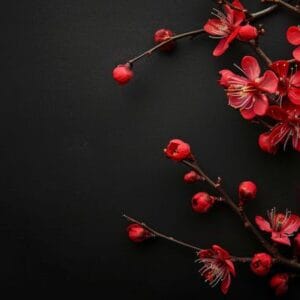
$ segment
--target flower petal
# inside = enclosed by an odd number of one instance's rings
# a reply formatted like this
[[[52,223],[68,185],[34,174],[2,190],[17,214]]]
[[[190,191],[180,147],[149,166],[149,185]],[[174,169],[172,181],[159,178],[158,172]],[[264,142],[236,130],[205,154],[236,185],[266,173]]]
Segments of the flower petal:
[[[276,242],[282,244],[290,246],[291,244],[289,239],[286,235],[282,235],[277,232],[272,232],[271,239]]]
[[[300,61],[300,47],[296,47],[298,48],[294,49],[293,53],[293,57],[298,61]]]
[[[300,27],[298,26],[292,26],[288,28],[286,35],[288,41],[293,45],[300,45]]]
[[[297,232],[300,226],[300,217],[298,217],[298,216],[294,214],[290,216],[282,231],[286,234],[289,235],[294,234],[292,233]]]
[[[241,62],[241,66],[243,70],[249,79],[253,81],[259,77],[261,71],[258,62],[255,57],[249,56],[244,56]]]
[[[288,90],[288,97],[290,101],[296,105],[300,105],[300,88],[291,86]]]
[[[228,291],[231,283],[231,277],[229,273],[228,273],[224,279],[221,284],[221,290],[223,294],[227,294]]]
[[[282,108],[276,105],[273,105],[268,108],[267,115],[275,120],[282,121],[283,121],[287,120],[288,116],[287,112]]]
[[[252,108],[250,109],[241,109],[240,112],[243,118],[247,120],[249,120],[253,119],[256,115]]]
[[[253,110],[255,114],[261,116],[265,115],[267,111],[269,106],[269,102],[267,96],[262,94],[260,95],[254,96],[255,98],[254,107],[253,105]]]
[[[279,60],[274,62],[273,62],[270,67],[280,78],[286,78],[288,76],[289,68],[289,62],[285,60]]]
[[[234,21],[233,21],[235,26],[239,25],[244,21],[246,17],[244,12],[235,9],[234,12]],[[242,10],[244,9],[244,7],[239,0],[234,0],[232,3],[232,5]]]
[[[206,24],[205,24],[203,28],[208,34],[215,35],[219,35],[223,36],[224,34],[224,30],[221,30],[222,21],[220,19],[214,18],[213,19],[209,19]]]
[[[258,88],[268,93],[275,93],[277,89],[279,79],[278,81],[278,79],[276,75],[273,71],[267,70],[259,80],[258,83]]]
[[[212,248],[216,253],[219,258],[223,260],[225,260],[229,258],[230,258],[230,254],[224,249],[218,245],[213,245]]]
[[[272,232],[272,230],[269,222],[264,219],[264,218],[260,216],[256,216],[255,219],[255,221],[257,225],[260,229],[261,230],[267,232]]]
[[[216,56],[221,56],[228,48],[230,43],[237,37],[239,30],[239,28],[236,28],[230,35],[220,40],[220,41],[215,49],[214,48],[213,55]]]

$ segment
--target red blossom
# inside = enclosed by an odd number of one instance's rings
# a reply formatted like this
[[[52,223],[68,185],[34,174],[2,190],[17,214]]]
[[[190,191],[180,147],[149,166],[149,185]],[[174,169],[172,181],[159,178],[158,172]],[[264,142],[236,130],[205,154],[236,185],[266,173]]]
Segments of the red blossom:
[[[190,157],[191,156],[191,152],[189,144],[188,144],[183,141],[179,139],[174,139],[170,141],[167,147],[167,148],[164,149],[164,154],[165,152],[166,156],[175,161],[181,161]]]
[[[293,55],[296,60],[300,61],[300,27],[298,26],[292,26],[288,28],[286,35],[288,42],[295,46],[299,46],[293,51]]]
[[[175,34],[169,29],[160,29],[156,31],[154,35],[154,42],[157,44],[161,43],[170,39]],[[161,51],[163,51],[167,52],[173,50],[176,44],[175,41],[169,41],[171,42],[167,43],[161,47],[160,48]]]
[[[270,283],[271,288],[275,290],[276,297],[277,296],[281,296],[284,294],[288,291],[288,285],[289,275],[286,273],[280,273],[276,274],[271,278]]]
[[[290,68],[290,64],[288,61],[284,60],[278,60],[280,61],[276,61],[271,65],[271,69],[275,72],[279,79],[277,93],[279,95],[280,103],[282,102],[282,98],[286,96],[287,96],[290,101],[296,105],[300,105],[300,71],[296,71],[295,73],[291,74],[289,74]]]
[[[205,281],[209,283],[211,287],[215,287],[219,283],[221,282],[221,290],[223,294],[227,294],[231,283],[231,275],[236,276],[235,268],[230,255],[226,250],[217,245],[213,245],[211,249],[201,250],[198,254],[199,259],[197,261],[203,264],[202,268],[199,271],[205,279]]]
[[[242,116],[246,119],[252,119],[257,115],[261,116],[265,115],[269,106],[269,101],[266,93],[272,94],[276,92],[278,83],[278,79],[273,71],[268,70],[260,77],[261,70],[256,58],[249,56],[244,56],[241,62],[241,70],[245,76],[242,76],[235,74],[229,70],[225,69],[220,71],[221,77],[219,83],[226,88],[229,104],[232,107],[240,110]]]
[[[120,85],[124,85],[128,83],[132,78],[133,76],[133,72],[131,69],[129,64],[122,64],[124,65],[119,65],[113,69],[113,77],[116,82]]]
[[[260,216],[256,216],[255,221],[260,230],[271,233],[271,239],[275,242],[286,245],[290,246],[291,244],[289,237],[294,233],[297,232],[300,226],[300,216],[293,214],[289,211],[284,214],[280,213],[276,213],[276,209],[274,208],[268,212],[268,221]]]
[[[184,181],[188,183],[193,183],[197,181],[201,180],[201,176],[199,174],[192,170],[193,171],[190,171],[184,175]]]
[[[134,224],[130,224],[127,228],[127,233],[130,240],[134,242],[139,243],[144,241],[149,238],[153,236],[149,231],[139,224],[133,223]]]
[[[296,151],[300,151],[300,106],[297,106],[290,103],[286,103],[281,107],[277,106],[270,106],[267,112],[267,115],[278,122],[269,132],[262,134],[259,138],[259,144],[260,148],[264,151],[272,154],[276,153],[280,144],[283,144],[285,148],[290,139],[293,147]]]
[[[215,201],[215,197],[208,194],[209,193],[204,192],[200,192],[196,194],[195,194],[192,199],[192,208],[195,212],[200,213],[206,213],[213,205]]]
[[[216,18],[209,19],[204,26],[204,30],[213,37],[221,40],[219,42],[213,53],[214,56],[219,56],[223,54],[228,48],[230,44],[233,40],[237,38],[243,41],[248,41],[252,39],[257,37],[257,29],[251,25],[247,24],[243,26],[241,25],[246,19],[245,13],[242,11],[244,8],[239,0],[234,0],[231,4],[241,10],[233,9],[228,5],[224,5],[224,12],[219,10],[215,9],[212,13]]]
[[[251,181],[244,181],[240,183],[239,188],[239,198],[241,202],[242,205],[245,200],[251,200],[255,199],[257,191],[257,187],[255,183]]]
[[[260,276],[264,276],[268,274],[271,268],[272,264],[272,258],[269,254],[265,253],[258,253],[253,256],[250,266],[251,270],[257,275]]]

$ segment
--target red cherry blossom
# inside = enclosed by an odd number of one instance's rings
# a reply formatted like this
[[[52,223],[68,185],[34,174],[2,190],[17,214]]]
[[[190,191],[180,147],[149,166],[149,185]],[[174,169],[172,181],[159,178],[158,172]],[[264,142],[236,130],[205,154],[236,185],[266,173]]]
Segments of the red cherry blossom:
[[[216,18],[209,19],[207,23],[204,26],[204,30],[214,38],[219,38],[220,40],[217,46],[213,52],[213,56],[219,56],[223,54],[228,48],[230,44],[234,39],[238,38],[244,41],[252,39],[257,37],[257,31],[255,27],[248,25],[240,26],[245,21],[246,17],[244,12],[242,11],[244,8],[239,0],[233,0],[232,5],[242,10],[233,9],[228,5],[224,5],[224,12],[219,10],[215,9],[212,13]]]
[[[290,63],[288,61],[282,60],[278,60],[280,61],[276,61],[271,65],[271,69],[275,72],[279,79],[277,91],[280,100],[279,102],[281,103],[283,97],[287,96],[290,101],[296,105],[300,105],[300,71],[297,71],[293,74],[289,74],[290,67]]]
[[[286,245],[290,246],[291,244],[289,237],[294,233],[297,232],[300,226],[300,216],[293,214],[288,210],[285,214],[277,213],[275,208],[274,208],[268,212],[268,217],[269,221],[260,216],[256,216],[255,221],[260,230],[271,233],[271,239],[275,242]]]
[[[127,228],[127,233],[130,240],[136,243],[140,243],[153,236],[149,231],[139,224],[133,223],[134,224],[130,224]]]
[[[276,297],[277,296],[281,296],[284,294],[288,291],[288,285],[289,275],[286,273],[280,273],[276,274],[271,278],[270,283],[271,288],[275,290]]]
[[[200,213],[206,213],[213,205],[215,201],[215,197],[212,196],[205,192],[200,192],[196,194],[195,194],[192,199],[192,208],[195,212]]]
[[[174,34],[171,30],[167,29],[160,29],[156,31],[154,35],[154,41],[157,45],[158,44],[170,39]],[[159,50],[167,52],[173,50],[176,44],[175,41],[171,41],[159,48],[161,49]]]
[[[125,64],[123,65],[119,65],[113,69],[113,77],[116,82],[120,85],[124,85],[128,83],[132,78],[133,76],[133,72],[131,69],[129,64]]]
[[[293,55],[296,60],[300,61],[300,27],[298,26],[292,26],[288,28],[286,35],[288,42],[295,46],[299,46],[293,51]]]
[[[188,144],[183,141],[179,139],[174,139],[170,141],[167,147],[167,148],[164,149],[164,151],[167,157],[168,157],[175,161],[181,161],[191,156],[191,152],[189,144]]]
[[[280,144],[283,144],[285,148],[290,139],[293,147],[296,151],[300,151],[300,107],[289,103],[285,103],[282,107],[276,106],[270,106],[267,112],[267,115],[278,122],[270,131],[261,135],[259,139],[259,145],[263,151],[273,154],[277,151]]]
[[[213,245],[211,249],[201,250],[198,254],[199,259],[196,261],[203,264],[202,268],[199,271],[205,279],[205,281],[209,283],[211,287],[215,287],[219,283],[221,282],[221,290],[223,294],[227,294],[231,283],[231,275],[236,276],[235,268],[230,255],[226,250],[217,245]]]
[[[201,176],[199,174],[192,170],[193,171],[190,171],[184,175],[184,181],[188,183],[193,183],[199,180],[201,180]]]
[[[246,119],[252,119],[257,115],[264,116],[269,106],[269,101],[266,93],[272,94],[276,92],[278,83],[278,79],[273,71],[268,70],[260,77],[261,70],[256,58],[249,56],[244,56],[241,62],[241,71],[243,72],[244,76],[237,75],[229,70],[222,70],[219,72],[221,75],[220,84],[226,88],[229,104],[232,107],[240,110],[242,116]]]
[[[271,268],[272,264],[272,258],[269,254],[265,253],[258,253],[253,256],[250,266],[251,270],[257,275],[260,276],[264,276],[268,274]]]

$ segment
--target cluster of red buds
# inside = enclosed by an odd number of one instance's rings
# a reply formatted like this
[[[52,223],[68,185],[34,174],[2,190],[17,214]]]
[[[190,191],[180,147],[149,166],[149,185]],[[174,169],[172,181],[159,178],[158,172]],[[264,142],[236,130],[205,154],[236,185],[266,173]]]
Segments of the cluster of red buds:
[[[213,9],[212,13],[213,17],[207,21],[202,28],[176,35],[171,29],[160,29],[155,32],[153,38],[155,46],[123,64],[118,65],[113,71],[113,77],[120,86],[126,84],[134,77],[133,66],[135,62],[157,50],[164,51],[171,51],[175,48],[177,40],[188,37],[192,37],[202,34],[206,34],[210,37],[219,40],[217,45],[213,52],[213,56],[220,56],[226,52],[234,40],[248,44],[265,63],[264,73],[255,57],[248,55],[243,57],[240,67],[236,65],[240,73],[238,74],[226,69],[219,72],[221,76],[219,82],[225,89],[229,106],[239,111],[242,117],[255,123],[260,123],[268,129],[258,137],[258,144],[261,150],[274,155],[282,145],[284,151],[289,143],[296,151],[300,151],[300,71],[296,71],[300,61],[300,26],[292,26],[287,29],[286,37],[288,42],[296,47],[292,54],[292,58],[277,60],[273,60],[259,47],[259,39],[266,32],[261,25],[255,26],[254,22],[259,18],[270,14],[279,7],[284,7],[300,15],[298,1],[294,6],[291,1],[275,0],[261,0],[261,2],[272,3],[272,5],[258,12],[250,13],[239,0],[228,1],[224,0],[217,0],[218,8]]]
[[[166,157],[176,162],[186,166],[190,169],[184,176],[184,182],[191,183],[195,183],[201,181],[209,185],[216,193],[212,195],[202,190],[191,197],[191,207],[194,212],[201,214],[208,213],[215,204],[227,205],[235,214],[239,216],[245,228],[249,230],[254,235],[264,248],[266,252],[258,252],[249,257],[239,257],[232,255],[226,250],[219,245],[214,245],[209,249],[204,249],[176,239],[166,235],[150,227],[144,223],[125,215],[123,216],[131,223],[127,228],[127,233],[130,240],[137,243],[143,242],[148,239],[163,238],[180,245],[191,249],[196,252],[197,257],[196,261],[202,265],[199,271],[202,277],[213,287],[219,284],[221,291],[225,294],[228,292],[232,278],[236,276],[236,263],[248,263],[252,272],[256,275],[261,277],[270,275],[269,285],[274,290],[276,295],[280,296],[286,293],[290,282],[300,276],[300,216],[287,210],[283,213],[278,211],[274,208],[267,212],[267,217],[256,216],[253,223],[246,213],[245,208],[248,203],[255,200],[257,192],[257,185],[252,181],[247,180],[240,183],[237,192],[237,201],[233,200],[225,190],[220,177],[215,181],[210,178],[200,167],[192,152],[189,144],[179,139],[172,139],[164,150]],[[288,269],[283,273],[274,273],[272,267],[279,264]],[[280,245],[291,248],[290,255],[286,256],[280,253]],[[266,236],[270,235],[270,241]]]

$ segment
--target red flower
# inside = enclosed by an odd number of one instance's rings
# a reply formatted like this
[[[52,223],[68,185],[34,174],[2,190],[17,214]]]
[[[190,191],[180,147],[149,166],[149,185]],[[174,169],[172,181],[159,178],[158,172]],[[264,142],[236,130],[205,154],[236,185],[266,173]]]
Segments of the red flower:
[[[270,106],[267,112],[267,115],[275,120],[279,121],[270,131],[261,135],[259,139],[259,145],[263,151],[273,154],[277,151],[280,144],[284,144],[284,149],[291,138],[293,148],[297,151],[300,151],[300,107],[289,103],[285,103],[282,107],[276,106]]]
[[[271,233],[271,239],[275,242],[286,245],[290,246],[291,245],[289,237],[295,232],[297,232],[300,226],[300,219],[298,215],[291,214],[291,212],[287,210],[286,214],[276,213],[276,209],[274,208],[268,212],[268,217],[269,221],[265,220],[262,216],[256,216],[255,221],[260,230]]]
[[[221,39],[217,46],[213,52],[213,56],[219,56],[223,54],[228,48],[230,44],[234,39],[239,38],[240,40],[247,41],[256,37],[257,37],[257,32],[256,28],[250,25],[241,26],[242,22],[244,22],[246,18],[245,13],[241,11],[232,8],[228,5],[224,5],[224,13],[216,9],[212,13],[216,18],[209,19],[207,23],[204,26],[204,30],[215,38]],[[234,0],[231,4],[238,8],[244,9],[243,5],[241,4],[239,0]]]
[[[235,276],[235,268],[230,255],[226,250],[217,245],[213,245],[211,249],[203,250],[199,251],[198,255],[199,259],[197,261],[203,264],[203,267],[199,271],[204,278],[206,282],[209,282],[210,286],[215,287],[221,281],[221,290],[225,295],[228,291],[231,283],[231,275]]]
[[[281,103],[284,96],[288,97],[290,101],[296,105],[300,105],[300,71],[298,71],[293,74],[289,74],[290,66],[289,62],[284,60],[280,60],[275,62],[271,65],[271,69],[275,72],[279,79],[278,87],[277,92],[279,96],[280,102]]]
[[[131,69],[129,64],[124,64],[126,65],[119,65],[113,69],[113,77],[116,82],[120,85],[124,85],[131,80],[133,76],[133,72]]]
[[[242,115],[246,119],[252,119],[257,115],[261,116],[265,114],[269,106],[268,98],[265,93],[275,93],[277,89],[278,80],[274,72],[270,70],[267,70],[262,77],[259,77],[261,72],[260,67],[256,59],[251,56],[244,56],[241,62],[241,70],[245,76],[236,75],[229,70],[222,70],[219,72],[221,75],[220,84],[227,88],[227,94],[230,106],[234,108],[239,109]]]
[[[260,276],[264,276],[268,274],[271,268],[272,264],[272,258],[269,254],[265,253],[258,253],[253,256],[250,266],[251,270],[257,275]]]
[[[160,29],[156,31],[154,35],[154,42],[157,44],[159,44],[167,40],[168,40],[175,35],[174,34],[171,30],[167,29]],[[171,42],[167,43],[161,47],[160,48],[161,51],[163,51],[167,52],[173,50],[176,44],[175,41],[169,41]]]
[[[213,205],[215,201],[215,197],[212,196],[204,192],[200,192],[196,194],[195,194],[192,199],[192,208],[195,212],[200,213],[206,213]]]
[[[171,158],[172,160],[179,161],[183,160],[190,157],[191,155],[190,147],[189,144],[188,144],[183,141],[179,139],[174,139],[170,141],[167,147],[167,148],[164,149],[164,151],[167,157]]]
[[[199,174],[192,170],[192,171],[189,172],[184,175],[184,181],[188,183],[193,183],[201,179],[201,176]]]
[[[239,188],[239,197],[240,201],[244,202],[246,200],[251,200],[255,199],[257,191],[257,188],[255,183],[251,181],[244,181],[240,183]]]
[[[134,242],[139,243],[144,241],[149,238],[153,236],[153,234],[149,232],[149,231],[139,224],[133,223],[134,224],[130,224],[127,228],[127,233],[130,240]]]
[[[289,277],[287,273],[278,273],[271,278],[270,283],[271,288],[275,290],[275,292],[276,296],[280,296],[284,294],[288,291],[288,283]]]
[[[286,34],[288,42],[289,41],[292,45],[299,46],[293,51],[293,55],[296,60],[300,61],[300,27],[298,26],[292,26],[290,27],[289,27]]]

